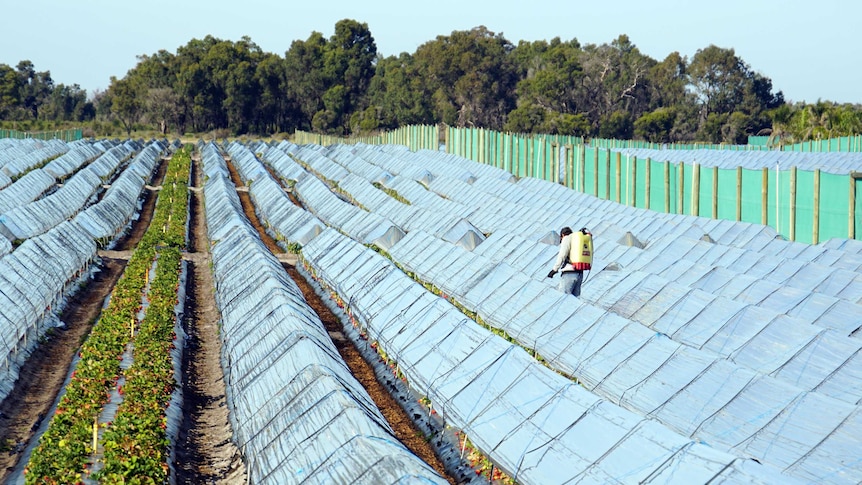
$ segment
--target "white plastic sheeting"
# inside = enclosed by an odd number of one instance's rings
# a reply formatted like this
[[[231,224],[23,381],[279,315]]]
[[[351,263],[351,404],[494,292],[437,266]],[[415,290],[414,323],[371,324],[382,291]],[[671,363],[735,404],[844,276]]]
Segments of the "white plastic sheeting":
[[[713,244],[687,238],[665,238],[654,241],[648,251],[634,252],[625,268],[645,271],[659,275],[677,261],[688,263],[686,285],[721,296],[801,318],[821,328],[833,329],[847,335],[862,327],[862,320],[852,317],[862,314],[862,273],[836,266],[828,266],[819,262],[806,261],[801,255],[794,258],[771,255],[769,245],[760,252]]]
[[[451,424],[462,429],[477,446],[518,483],[566,483],[572,481],[615,483],[629,482],[736,483],[794,481],[769,468],[759,466],[684,437],[650,419],[644,418],[598,397],[538,363],[528,353],[477,325],[445,300],[431,294],[375,252],[329,229],[303,248],[303,254],[317,274],[347,302],[368,333],[395,360],[412,385],[431,399],[438,412]]]
[[[211,239],[217,303],[221,312],[221,332],[226,385],[235,440],[246,458],[250,483],[447,483],[442,478],[395,439],[387,423],[363,388],[352,376],[315,313],[308,306],[299,289],[264,246],[244,217],[232,183],[220,175],[213,175],[205,186],[207,220]]]
[[[752,315],[739,316],[739,308],[727,308],[728,315],[737,315],[736,325],[721,326],[706,346],[686,346],[626,318],[626,311],[607,312],[570,295],[565,295],[497,260],[466,251],[416,231],[409,234],[389,252],[406,269],[439,286],[456,281],[462,285],[450,287],[451,295],[494,327],[502,329],[526,347],[534,350],[558,371],[577,378],[587,388],[642,415],[653,416],[683,434],[751,457],[784,468],[809,456],[841,456],[841,449],[848,444],[837,436],[862,431],[852,428],[860,424],[850,418],[858,412],[860,347],[856,341],[821,331],[811,333],[792,326],[789,318],[775,320],[771,330],[735,328],[745,321],[764,321]],[[602,287],[604,296],[618,292],[636,300],[651,282],[645,275],[632,273]],[[829,460],[815,465],[827,474],[800,478],[831,481],[831,473],[851,477],[862,477],[859,465],[845,465]],[[468,272],[449,274],[446,268],[477,265],[488,269],[475,278]],[[827,406],[834,414],[834,420],[816,419],[818,406]],[[744,344],[733,345],[734,352],[719,352],[726,341],[740,338]],[[794,347],[783,336],[796,334],[807,336]],[[778,369],[764,362],[776,353],[780,356]],[[775,420],[780,420],[782,433],[771,431]],[[690,372],[680,372],[679,365],[691,365]],[[805,388],[794,385],[802,381],[809,385]],[[729,388],[718,395],[714,389]],[[487,240],[491,245],[502,238]],[[602,272],[614,276],[620,272]],[[673,406],[673,412],[662,411]]]
[[[12,184],[0,191],[0,214],[7,212],[14,208],[28,203],[34,200],[55,184],[55,180],[53,176],[41,169],[34,169],[23,176]]]
[[[295,194],[312,213],[325,223],[336,226],[358,240],[364,243],[370,244],[397,226],[385,217],[365,210],[343,200],[331,192],[325,184],[315,177],[307,177],[295,185]]]
[[[76,223],[67,221],[60,224],[44,234],[27,240],[14,251],[0,259],[0,400],[6,397],[16,378],[22,355],[41,335],[40,323],[60,302],[69,284],[73,282],[96,256],[96,245],[86,232]]]
[[[117,170],[122,162],[131,155],[132,149],[126,145],[117,145],[69,178],[60,188],[50,195],[4,213],[0,214],[0,233],[5,234],[13,239],[25,239],[42,233],[79,212],[96,192],[100,189],[102,181]],[[84,153],[83,150],[75,149],[71,153]],[[44,171],[51,173],[47,166]]]
[[[406,199],[408,203],[400,202],[372,184],[398,184],[394,177],[376,167],[356,157],[343,155],[337,163],[346,163],[345,168],[358,168],[360,175],[350,173],[339,182],[339,188],[350,194],[357,203],[375,213],[383,214],[399,228],[400,232],[422,229],[452,242],[459,241],[466,246],[474,246],[484,239],[484,235],[464,218],[467,212],[465,207],[458,205],[448,208],[448,211],[428,210],[422,207],[432,205],[425,198],[431,198],[442,204],[447,202],[424,188],[405,179],[401,179],[402,188],[409,194],[398,194]],[[284,157],[277,154],[280,148],[265,152],[273,159],[266,159],[273,167],[280,177],[291,180],[303,180],[308,173],[297,171],[296,167],[302,168],[295,162],[285,162]],[[418,202],[414,204],[406,195],[411,196]],[[279,147],[290,146],[283,142]],[[451,214],[461,212],[460,217]]]
[[[199,145],[203,170],[206,179],[218,176],[230,179],[230,174],[226,164],[215,144],[211,142],[205,144]]]
[[[292,154],[295,159],[300,160],[311,168],[315,172],[330,181],[340,183],[342,179],[348,175],[349,171],[326,156],[326,149],[322,147],[314,145],[304,145],[297,148]]]
[[[94,172],[83,170],[69,178],[64,185],[50,195],[27,204],[13,209],[0,215],[0,234],[6,235],[12,239],[26,239],[42,233],[78,212],[95,192],[101,183],[101,179]]]
[[[576,376],[595,391],[644,415],[653,415],[684,434],[690,433],[745,456],[755,456],[805,479],[839,483],[855,482],[861,475],[857,462],[846,459],[847,437],[857,433],[860,367],[858,342],[778,312],[808,300],[807,315],[824,306],[823,295],[801,295],[797,288],[783,289],[755,279],[715,302],[715,295],[692,284],[704,275],[681,266],[680,251],[653,251],[609,243],[597,257],[597,269],[608,263],[651,271],[596,271],[585,290],[584,303],[558,293],[544,277],[556,254],[556,247],[498,231],[468,254],[427,234],[411,234],[391,249],[391,254],[419,277],[442,289],[499,327],[545,345],[538,353],[562,365],[561,372]],[[465,186],[496,190],[501,200],[517,200],[523,206],[540,197],[566,199],[567,195],[549,183],[526,191],[517,184],[479,178]],[[732,227],[711,225],[717,235],[742,245],[767,246],[772,240],[762,227],[742,224]],[[718,257],[711,244],[696,241],[704,230],[682,219],[675,234],[701,248],[684,254]],[[636,230],[650,238],[675,240],[664,225],[639,216]],[[726,246],[724,253],[736,255],[740,267],[757,252]],[[551,304],[571,311],[565,314],[547,313],[552,298],[570,298],[575,304]],[[833,420],[818,420],[815,412],[820,405],[834,410]],[[717,393],[728,381],[728,376],[740,386],[730,393]],[[661,393],[651,398],[645,384],[633,391],[638,383],[653,383]],[[685,405],[713,410],[699,417],[684,409]],[[400,245],[416,244],[406,257],[400,250]],[[667,325],[691,321],[682,332]],[[536,318],[542,315],[552,321],[538,328]],[[704,308],[719,310],[725,315],[722,321]],[[661,278],[650,272],[658,270],[675,272]],[[679,367],[689,361],[704,363],[688,369]],[[792,253],[785,249],[785,256],[813,253],[802,250]],[[508,225],[522,226],[517,216]],[[535,300],[542,304],[534,308],[525,306]],[[777,422],[786,433],[774,431]],[[830,251],[841,251],[833,242]]]
[[[320,233],[325,228],[325,224],[309,212],[295,205],[279,184],[266,170],[263,165],[251,151],[241,144],[235,143],[230,145],[229,152],[242,177],[247,180],[252,181],[249,188],[249,193],[255,205],[274,232],[273,236],[277,239],[304,245]]]
[[[43,169],[54,177],[59,179],[64,178],[78,170],[85,164],[99,157],[104,151],[101,147],[97,147],[88,143],[78,143],[68,152],[46,164]]]
[[[44,141],[35,139],[13,140],[8,139],[3,142],[7,145],[7,149],[0,151],[0,189],[11,183],[11,177],[16,177],[43,163],[47,160],[65,153],[69,151],[71,147],[64,142],[56,139]]]
[[[138,199],[145,185],[151,178],[154,170],[160,159],[160,155],[165,148],[160,142],[153,142],[135,156],[123,172],[116,178],[98,203],[92,205],[77,215],[75,220],[88,231],[92,238],[99,240],[107,240],[115,238],[130,222],[138,209]]]
[[[278,173],[280,177],[286,180],[299,181],[310,174],[303,167],[291,158],[292,154],[300,148],[296,145],[284,141],[276,147],[269,147],[264,150],[262,158]]]
[[[858,170],[862,165],[862,154],[854,152],[801,152],[779,151],[747,151],[700,149],[680,150],[668,150],[637,148],[630,149],[611,149],[611,151],[620,153],[626,157],[636,157],[642,160],[648,158],[657,161],[670,161],[676,163],[682,162],[690,164],[696,162],[703,167],[716,167],[724,169],[735,169],[739,167],[754,170],[759,170],[764,168],[773,169],[778,165],[788,168],[794,166],[801,170],[813,171],[818,169],[824,172],[844,175],[853,170]]]

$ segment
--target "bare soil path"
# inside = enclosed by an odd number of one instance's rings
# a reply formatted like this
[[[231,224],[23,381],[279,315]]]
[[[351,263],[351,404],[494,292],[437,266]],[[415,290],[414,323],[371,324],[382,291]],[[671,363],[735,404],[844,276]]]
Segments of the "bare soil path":
[[[36,348],[22,368],[14,389],[0,405],[0,479],[0,483],[5,483],[60,392],[74,357],[100,315],[104,300],[111,291],[125,268],[128,260],[103,255],[97,273],[67,303],[59,318],[66,324],[65,328],[52,331],[41,345]],[[151,221],[156,199],[153,191],[145,190],[142,211],[129,232],[117,242],[116,246],[117,252],[125,252],[136,246]],[[159,185],[164,177],[167,164],[163,159],[153,178],[153,185]]]
[[[294,263],[283,263],[282,265],[301,290],[307,302],[317,314],[352,373],[369,394],[394,431],[396,438],[415,454],[427,463],[451,483],[455,484],[456,480],[448,475],[443,464],[435,454],[433,449],[418,429],[382,383],[377,380],[374,370],[365,360],[349,339],[344,336],[341,323],[315,292],[313,288],[297,270]],[[256,214],[250,197],[247,191],[237,190],[246,215],[260,235],[267,248],[278,257],[285,253],[265,231]],[[242,188],[242,182],[234,167],[228,162],[232,180],[238,188]]]
[[[214,286],[210,265],[206,221],[200,190],[192,189],[190,193],[189,245],[186,299],[183,327],[187,335],[183,356],[183,418],[176,446],[176,462],[177,483],[243,483],[245,479],[245,468],[238,450],[231,439],[232,430],[228,420],[223,372],[220,362],[220,343],[218,335],[218,314],[214,299]],[[203,186],[199,157],[194,157],[192,180],[196,188]]]

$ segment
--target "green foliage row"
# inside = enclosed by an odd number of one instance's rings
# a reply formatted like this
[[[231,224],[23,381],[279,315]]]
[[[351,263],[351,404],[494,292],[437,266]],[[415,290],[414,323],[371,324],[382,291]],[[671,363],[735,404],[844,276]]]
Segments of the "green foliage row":
[[[122,355],[131,338],[131,326],[135,324],[148,279],[148,272],[158,254],[159,262],[157,274],[162,273],[150,286],[148,316],[156,327],[164,325],[166,319],[172,319],[179,271],[179,251],[184,246],[187,199],[186,185],[191,160],[187,152],[173,155],[165,181],[157,203],[153,221],[129,261],[121,277],[112,292],[110,302],[81,348],[80,359],[49,426],[32,455],[26,469],[25,483],[79,483],[86,470],[87,459],[93,454],[92,443],[93,425],[119,379]],[[164,338],[163,332],[141,328],[135,340],[135,370],[129,369],[127,386],[137,389],[140,375],[147,381],[171,382],[164,391],[173,388],[173,372],[169,362],[167,370],[162,362],[148,354],[138,355],[138,347],[147,352],[151,345],[160,345],[150,340],[158,338],[171,343],[171,337]],[[163,421],[164,408],[147,407],[133,412],[139,422]],[[164,438],[144,431],[138,438],[149,447],[154,443],[164,443]],[[115,470],[119,459],[106,453],[106,469]],[[148,392],[156,401],[169,399],[170,394]],[[139,358],[152,367],[139,373]],[[165,299],[170,302],[171,316],[164,315]],[[165,446],[155,449],[163,464]],[[133,403],[139,392],[125,398]],[[159,467],[148,465],[141,465],[148,470]]]
[[[399,194],[396,190],[388,188],[384,186],[378,182],[374,182],[373,185],[376,188],[382,191],[394,199],[406,205],[411,205],[411,203],[405,198]]]
[[[143,238],[158,248],[156,274],[148,292],[149,306],[135,339],[133,364],[125,372],[124,399],[111,426],[103,436],[104,466],[96,478],[107,483],[166,483],[168,474],[167,455],[168,440],[166,432],[166,411],[175,387],[173,362],[171,353],[175,346],[175,312],[181,264],[181,249],[185,247],[185,224],[188,205],[188,182],[191,160],[188,150],[173,154],[159,198],[153,223]]]
[[[171,352],[174,347],[175,305],[177,301],[177,288],[182,254],[176,247],[159,250],[156,273],[148,295],[150,303],[135,339],[134,362],[125,372],[124,398],[111,425],[103,436],[104,458],[104,467],[95,478],[107,483],[166,483],[168,474],[167,451],[169,443],[166,433],[167,420],[165,413],[175,386]]]

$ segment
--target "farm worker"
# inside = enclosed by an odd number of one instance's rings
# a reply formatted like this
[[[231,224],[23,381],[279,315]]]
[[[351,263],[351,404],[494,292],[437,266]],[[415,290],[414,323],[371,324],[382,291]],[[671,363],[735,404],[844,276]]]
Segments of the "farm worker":
[[[592,254],[592,234],[585,227],[573,234],[572,228],[563,227],[560,232],[560,244],[558,256],[552,270],[546,276],[551,279],[557,272],[561,272],[561,280],[558,287],[561,292],[572,294],[576,297],[580,295],[583,278],[583,272],[591,270]]]

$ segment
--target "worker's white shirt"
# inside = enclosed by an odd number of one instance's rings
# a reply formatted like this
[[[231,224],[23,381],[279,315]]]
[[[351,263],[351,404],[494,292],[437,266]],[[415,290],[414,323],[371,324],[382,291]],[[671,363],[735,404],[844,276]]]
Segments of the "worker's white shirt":
[[[572,238],[573,234],[570,234],[563,237],[561,241],[558,256],[555,264],[553,268],[554,271],[561,272],[575,271],[574,267],[567,261],[571,250]]]

